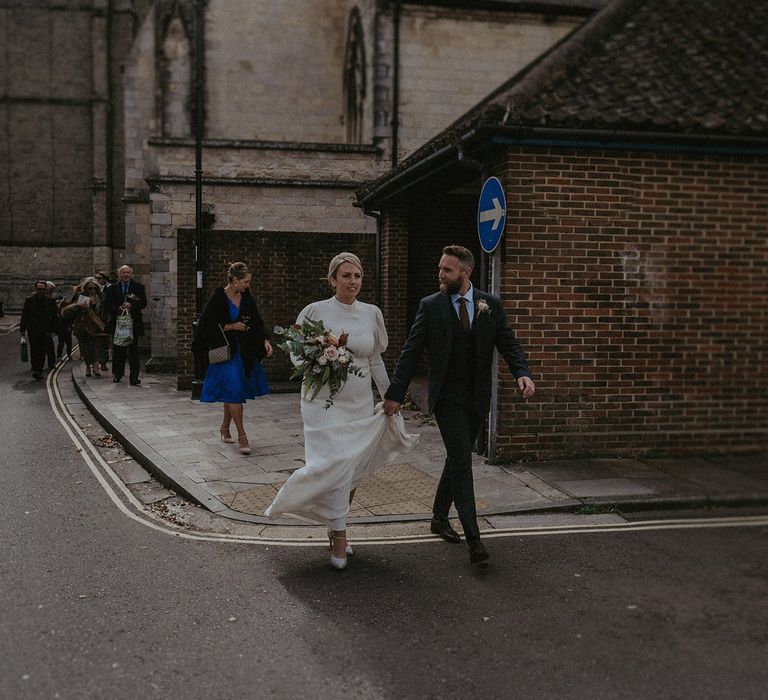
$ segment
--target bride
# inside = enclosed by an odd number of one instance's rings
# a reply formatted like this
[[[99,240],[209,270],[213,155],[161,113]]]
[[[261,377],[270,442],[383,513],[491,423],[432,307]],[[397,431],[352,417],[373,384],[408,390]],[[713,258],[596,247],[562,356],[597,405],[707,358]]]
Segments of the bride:
[[[304,319],[322,320],[325,328],[337,336],[348,334],[347,346],[354,355],[353,363],[363,370],[363,377],[349,373],[345,384],[326,410],[329,387],[325,385],[313,400],[302,394],[301,405],[305,443],[305,466],[295,471],[285,483],[265,514],[272,519],[286,513],[327,525],[331,549],[331,564],[338,569],[344,569],[352,550],[346,540],[346,521],[355,488],[378,467],[396,460],[399,455],[412,449],[418,441],[418,435],[407,434],[401,415],[387,416],[379,403],[374,409],[371,377],[382,397],[389,386],[389,379],[381,355],[387,347],[388,339],[381,311],[376,306],[357,301],[363,278],[362,264],[356,255],[344,251],[333,258],[328,268],[328,280],[335,294],[329,299],[311,303],[300,312],[296,323],[301,324]]]

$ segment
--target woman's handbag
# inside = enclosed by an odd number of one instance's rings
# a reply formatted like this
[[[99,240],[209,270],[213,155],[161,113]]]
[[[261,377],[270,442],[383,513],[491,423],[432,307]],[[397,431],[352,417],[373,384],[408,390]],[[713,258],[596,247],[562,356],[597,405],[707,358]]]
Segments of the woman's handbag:
[[[22,335],[20,346],[20,358],[22,363],[27,363],[29,360],[28,352],[28,348],[26,338]]]
[[[225,342],[225,345],[209,349],[208,352],[208,358],[209,364],[217,364],[225,362],[231,359],[232,356],[230,344],[220,323],[218,327],[221,332]]]
[[[128,311],[124,309],[122,313],[116,320],[115,329],[113,337],[113,345],[120,346],[129,346],[133,341],[133,321]]]

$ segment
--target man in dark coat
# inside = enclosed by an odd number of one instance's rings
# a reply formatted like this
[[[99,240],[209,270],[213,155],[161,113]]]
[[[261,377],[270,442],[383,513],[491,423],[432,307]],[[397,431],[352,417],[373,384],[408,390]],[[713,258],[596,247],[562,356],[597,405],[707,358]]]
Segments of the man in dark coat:
[[[477,522],[472,469],[472,448],[482,421],[489,409],[491,393],[491,371],[496,348],[513,374],[524,397],[533,396],[535,388],[524,352],[508,323],[500,299],[475,289],[469,280],[475,263],[470,250],[454,244],[444,248],[439,264],[440,292],[422,299],[415,319],[396,366],[391,384],[385,395],[384,410],[389,416],[398,412],[423,350],[427,348],[429,356],[428,411],[436,418],[446,449],[447,456],[434,501],[431,531],[449,542],[460,542],[460,537],[447,521],[451,504],[455,503],[468,545],[471,564],[487,560],[488,554],[481,540]]]
[[[35,380],[41,379],[46,357],[50,369],[57,363],[52,335],[58,332],[58,315],[56,302],[47,295],[47,284],[45,280],[39,280],[35,283],[34,294],[26,299],[23,305],[20,323],[20,332],[22,337],[26,332],[29,344],[32,373]]]
[[[114,334],[117,319],[124,311],[128,311],[133,322],[133,338],[130,344],[126,346],[113,344],[112,357],[112,364],[113,382],[120,382],[124,375],[126,360],[126,355],[129,363],[129,379],[130,385],[135,386],[141,383],[139,376],[140,364],[138,347],[139,339],[144,333],[144,326],[141,312],[147,305],[146,294],[144,286],[133,279],[133,269],[127,264],[118,269],[118,281],[105,289],[105,305],[109,318],[105,331],[110,335]]]

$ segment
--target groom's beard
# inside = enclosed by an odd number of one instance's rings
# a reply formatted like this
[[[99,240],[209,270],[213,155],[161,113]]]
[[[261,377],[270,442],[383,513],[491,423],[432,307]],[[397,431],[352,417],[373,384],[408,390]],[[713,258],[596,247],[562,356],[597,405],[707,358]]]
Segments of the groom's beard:
[[[460,281],[449,283],[440,283],[439,286],[440,291],[444,294],[450,295],[455,294],[460,292],[461,286]]]

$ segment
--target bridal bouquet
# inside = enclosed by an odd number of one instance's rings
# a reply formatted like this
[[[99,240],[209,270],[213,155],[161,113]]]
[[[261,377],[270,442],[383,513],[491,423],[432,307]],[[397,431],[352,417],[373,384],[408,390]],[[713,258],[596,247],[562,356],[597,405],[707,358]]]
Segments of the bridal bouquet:
[[[276,344],[278,348],[291,355],[296,367],[289,379],[303,377],[303,392],[306,399],[313,400],[323,386],[328,385],[330,394],[325,407],[329,408],[344,385],[350,373],[361,377],[365,376],[360,368],[353,364],[353,355],[347,346],[348,334],[344,333],[338,338],[324,327],[322,320],[304,319],[301,325],[295,324],[287,328],[275,326],[273,335],[282,337],[282,342]]]

